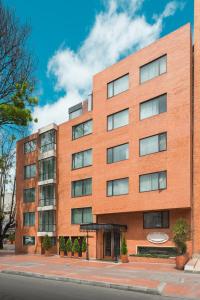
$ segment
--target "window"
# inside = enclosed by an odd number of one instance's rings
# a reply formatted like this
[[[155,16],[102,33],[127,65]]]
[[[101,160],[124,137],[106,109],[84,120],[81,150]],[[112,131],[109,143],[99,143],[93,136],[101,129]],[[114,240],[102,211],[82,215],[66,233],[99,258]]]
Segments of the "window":
[[[165,94],[160,96],[144,102],[140,104],[140,119],[142,120],[159,114],[163,113],[167,111],[167,95]]]
[[[35,200],[35,188],[32,188],[28,189],[24,189],[24,195],[23,200],[25,203],[34,202]]]
[[[90,121],[87,121],[72,127],[72,138],[73,140],[77,139],[81,137],[89,134],[92,133],[92,120],[88,120]]]
[[[166,73],[167,69],[167,55],[165,55],[141,67],[140,68],[140,83],[143,83],[147,81],[165,73]]]
[[[26,226],[34,226],[35,224],[35,213],[33,212],[27,212],[23,214],[23,225]]]
[[[49,210],[51,211],[40,211],[39,214],[39,227],[38,231],[41,232],[54,232],[56,228],[55,212],[54,210]]]
[[[35,237],[33,236],[23,236],[23,244],[24,246],[35,245]]]
[[[72,224],[83,224],[92,223],[92,208],[90,207],[86,208],[76,208],[71,210],[72,216],[72,221],[71,219]]]
[[[55,205],[55,185],[53,184],[47,184],[49,185],[44,185],[40,186],[40,195],[39,204],[40,206],[44,206]]]
[[[54,157],[49,157],[51,158],[44,159],[39,162],[39,177],[40,181],[46,180],[53,179],[55,178],[56,166],[56,162]]]
[[[25,143],[24,144],[24,153],[28,153],[32,152],[36,150],[36,146],[37,144],[36,140],[32,140],[30,141],[29,141]]]
[[[128,90],[129,86],[129,74],[127,74],[107,84],[107,97],[109,98],[114,96],[127,90]]]
[[[32,178],[36,176],[36,164],[34,164],[30,165],[24,166],[24,179],[27,179]]]
[[[129,157],[129,143],[117,146],[107,149],[107,163],[112,163],[124,160],[127,160]]]
[[[87,179],[75,181],[72,182],[72,197],[77,197],[91,195],[92,193],[92,178],[89,178]]]
[[[83,152],[76,153],[72,155],[72,169],[76,169],[81,168],[92,165],[92,149],[88,149],[90,150],[81,151]]]
[[[56,137],[56,132],[53,128],[52,130],[50,130],[41,134],[40,137],[40,150],[42,153],[55,149]]]
[[[107,117],[107,127],[108,131],[118,128],[123,126],[128,125],[129,121],[129,110],[127,109],[122,111],[121,111],[111,115]]]
[[[141,139],[140,140],[140,156],[141,156],[153,153],[164,151],[167,149],[167,135],[166,133],[163,133],[149,137]]]
[[[125,179],[119,179],[108,181],[107,182],[107,196],[111,196],[122,195],[128,194],[129,188],[129,179],[127,178],[123,178]]]
[[[69,118],[70,120],[75,118],[81,115],[83,111],[82,108],[80,108],[74,111],[70,112],[69,113]]]
[[[167,172],[165,171],[161,171],[163,172],[159,172],[143,175],[140,176],[140,192],[153,191],[155,190],[166,189],[166,178]]]
[[[143,216],[143,226],[145,229],[156,228],[168,228],[169,226],[169,212],[167,211],[155,211],[157,212],[152,212],[144,213]]]

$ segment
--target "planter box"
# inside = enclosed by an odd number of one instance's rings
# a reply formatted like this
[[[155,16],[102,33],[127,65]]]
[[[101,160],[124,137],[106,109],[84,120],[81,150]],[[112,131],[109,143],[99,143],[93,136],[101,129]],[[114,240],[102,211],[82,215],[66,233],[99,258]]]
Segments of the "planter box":
[[[60,257],[63,258],[64,256],[64,251],[62,250],[60,250]]]
[[[129,261],[131,262],[135,262],[156,263],[171,264],[175,264],[175,258],[161,258],[145,257],[133,256],[129,256]]]
[[[79,253],[78,252],[74,252],[74,258],[79,258]]]
[[[185,265],[188,261],[189,259],[189,255],[187,254],[183,255],[181,255],[176,257],[176,268],[179,270],[183,270]]]
[[[70,251],[71,252],[67,252],[67,257],[70,257],[71,259],[72,255],[72,252]]]
[[[128,255],[121,255],[120,259],[121,257],[121,262],[124,263],[128,263],[129,262]]]
[[[82,258],[85,259],[86,259],[86,252],[82,252]]]

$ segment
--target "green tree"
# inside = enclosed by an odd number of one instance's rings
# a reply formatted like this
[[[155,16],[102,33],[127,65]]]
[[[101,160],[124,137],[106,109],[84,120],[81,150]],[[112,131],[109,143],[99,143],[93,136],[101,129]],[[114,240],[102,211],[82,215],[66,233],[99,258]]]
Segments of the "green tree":
[[[47,235],[45,235],[43,239],[42,245],[45,251],[46,249],[48,252],[49,248],[50,250],[52,246],[51,242],[51,238]]]
[[[28,25],[21,25],[18,19],[13,11],[4,6],[0,0],[0,75],[0,128],[6,125],[26,126],[33,120],[31,112],[33,108],[38,102],[37,98],[32,96],[35,84],[35,80],[33,76],[34,70],[33,64],[34,65],[32,56],[27,49],[26,43],[30,33],[30,29]]]
[[[127,246],[125,238],[123,238],[121,246],[121,253],[122,255],[126,255],[128,252]]]
[[[70,238],[69,237],[66,243],[66,249],[67,253],[72,251],[72,242]]]
[[[65,239],[62,235],[59,239],[59,247],[60,251],[65,251],[66,247],[65,243]]]
[[[189,234],[189,226],[186,220],[181,218],[177,220],[173,228],[173,240],[177,248],[178,255],[184,255],[187,251],[187,246],[186,241],[188,240]]]
[[[78,252],[79,254],[80,250],[80,246],[77,237],[74,241],[72,249],[73,252]]]
[[[84,237],[82,241],[82,243],[81,248],[82,252],[86,252],[87,248],[86,238]]]

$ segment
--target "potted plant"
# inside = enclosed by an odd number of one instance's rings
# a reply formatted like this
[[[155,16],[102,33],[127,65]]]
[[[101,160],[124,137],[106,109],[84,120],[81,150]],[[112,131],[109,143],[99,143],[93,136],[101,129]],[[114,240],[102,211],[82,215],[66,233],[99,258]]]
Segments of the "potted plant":
[[[87,244],[85,236],[82,241],[81,249],[82,253],[82,258],[86,259],[84,258],[86,258]]]
[[[72,256],[72,242],[70,238],[69,237],[66,243],[66,246],[67,256],[70,257]]]
[[[8,238],[11,244],[13,244],[15,240],[15,234],[14,233],[10,233]]]
[[[63,236],[62,235],[59,239],[59,243],[60,257],[64,257],[66,247],[65,242],[65,240]]]
[[[127,263],[129,262],[128,257],[128,251],[126,242],[125,238],[123,238],[121,246],[121,262],[123,263]]]
[[[76,238],[74,241],[72,248],[73,254],[74,252],[74,257],[78,258],[79,257],[80,247],[78,239]]]
[[[185,265],[187,262],[189,258],[188,254],[187,253],[187,246],[186,242],[188,238],[189,232],[189,226],[186,221],[187,220],[182,219],[178,219],[175,224],[173,228],[173,240],[175,244],[177,249],[176,264],[176,268],[180,270],[183,270]]]
[[[49,256],[50,254],[50,250],[52,246],[50,237],[47,235],[45,235],[43,239],[42,245],[45,251],[45,256]]]

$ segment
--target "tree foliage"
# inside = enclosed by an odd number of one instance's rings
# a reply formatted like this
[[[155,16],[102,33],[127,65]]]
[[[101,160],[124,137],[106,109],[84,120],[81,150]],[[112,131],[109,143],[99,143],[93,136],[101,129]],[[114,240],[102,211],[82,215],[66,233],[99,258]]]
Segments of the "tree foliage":
[[[29,25],[21,25],[18,20],[13,11],[5,7],[0,0],[0,74],[0,127],[7,125],[27,126],[33,119],[31,113],[33,108],[37,103],[37,98],[32,96],[35,84],[35,80],[33,77],[34,70],[33,65],[34,65],[32,56],[27,49],[26,44],[30,31]]]

